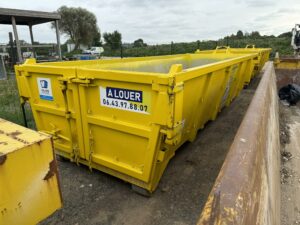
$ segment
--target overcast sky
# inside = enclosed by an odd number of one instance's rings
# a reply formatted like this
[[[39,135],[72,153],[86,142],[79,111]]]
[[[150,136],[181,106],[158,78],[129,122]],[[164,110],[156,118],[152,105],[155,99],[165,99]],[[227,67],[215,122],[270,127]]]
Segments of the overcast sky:
[[[140,37],[147,43],[167,43],[171,41],[180,42],[200,40],[217,39],[232,33],[236,33],[237,30],[248,31],[258,30],[262,34],[272,34],[276,35],[291,30],[295,23],[300,23],[300,0],[188,0],[98,0],[50,0],[46,1],[42,0],[12,0],[8,1],[1,1],[0,7],[46,11],[54,11],[62,5],[85,8],[95,14],[97,18],[99,27],[102,33],[117,30],[122,32],[123,42],[132,42]],[[55,35],[49,24],[38,25],[33,28],[35,40],[41,42],[55,42]],[[0,43],[8,42],[8,32],[11,31],[11,26],[1,25],[0,32]],[[28,28],[24,26],[18,26],[19,38],[28,41],[30,40]],[[63,35],[62,39],[63,43],[67,39]]]

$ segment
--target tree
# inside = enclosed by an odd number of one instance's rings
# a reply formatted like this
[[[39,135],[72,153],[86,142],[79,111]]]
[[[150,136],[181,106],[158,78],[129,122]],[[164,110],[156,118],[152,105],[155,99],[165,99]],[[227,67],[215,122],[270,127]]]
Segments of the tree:
[[[135,40],[133,44],[134,47],[144,47],[148,45],[145,43],[144,43],[143,39],[140,38],[140,39]]]
[[[121,33],[116,30],[114,32],[110,33],[107,32],[103,34],[104,42],[105,40],[106,45],[111,46],[109,47],[113,50],[119,49],[121,45],[122,41],[122,37]]]
[[[246,31],[244,35],[245,37],[249,37],[250,35],[250,33]]]
[[[237,32],[236,37],[240,39],[244,37],[244,35],[242,31],[240,30],[238,31]]]
[[[92,46],[98,46],[96,47],[102,46],[101,38],[101,34],[99,30],[98,30],[95,35],[92,42]]]
[[[92,45],[95,40],[99,37],[100,41],[100,33],[99,29],[97,25],[97,20],[95,15],[87,10],[80,7],[76,8],[72,7],[62,6],[57,11],[61,16],[61,20],[59,20],[59,29],[62,34],[66,34],[71,40],[75,45],[75,50],[82,44],[88,45]],[[52,23],[52,28],[54,28],[56,24]]]
[[[252,38],[260,38],[261,36],[259,32],[257,31],[252,31],[250,35]]]
[[[292,32],[288,31],[290,32],[281,33],[283,34],[278,35],[278,37],[282,37],[291,38],[292,36]]]

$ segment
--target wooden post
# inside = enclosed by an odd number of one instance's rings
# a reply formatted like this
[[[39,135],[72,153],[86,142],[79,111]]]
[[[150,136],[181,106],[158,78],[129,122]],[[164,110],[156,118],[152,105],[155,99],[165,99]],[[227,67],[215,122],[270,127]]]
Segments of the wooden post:
[[[32,25],[29,25],[30,36],[31,40],[31,44],[34,45],[34,40],[33,36]],[[31,49],[32,53],[33,51],[34,58],[38,58],[37,57],[36,53],[33,47]]]
[[[23,62],[23,60],[21,52],[21,48],[18,36],[17,30],[15,17],[13,16],[11,17],[12,21],[12,24],[13,28],[14,36],[16,43],[17,50],[18,60],[19,63]]]
[[[57,43],[57,52],[59,56],[59,59],[62,60],[62,56],[60,42],[60,38],[59,29],[58,20],[55,20],[56,33]]]

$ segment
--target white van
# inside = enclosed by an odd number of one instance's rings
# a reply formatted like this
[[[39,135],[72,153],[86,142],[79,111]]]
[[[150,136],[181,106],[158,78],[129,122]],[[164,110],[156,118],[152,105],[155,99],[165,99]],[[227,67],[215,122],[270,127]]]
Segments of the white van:
[[[99,55],[104,52],[104,48],[102,47],[90,47],[92,48],[83,51],[83,55],[84,54]]]

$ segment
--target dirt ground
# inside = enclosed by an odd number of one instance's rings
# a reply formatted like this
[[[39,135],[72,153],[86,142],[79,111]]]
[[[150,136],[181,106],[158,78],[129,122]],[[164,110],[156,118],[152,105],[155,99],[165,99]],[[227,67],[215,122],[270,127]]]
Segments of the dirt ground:
[[[281,225],[294,225],[300,224],[300,138],[300,104],[290,107],[280,102],[280,124],[281,150],[281,163],[282,161],[281,170]]]
[[[233,102],[229,108],[225,108],[219,115],[216,121],[208,123],[204,130],[199,131],[196,140],[192,143],[186,143],[177,151],[175,156],[170,162],[163,176],[157,189],[151,198],[146,198],[132,191],[130,185],[117,178],[95,170],[91,173],[86,166],[78,166],[69,162],[59,161],[59,170],[64,204],[63,208],[41,223],[42,224],[85,225],[117,224],[136,225],[151,225],[156,224],[171,225],[184,225],[196,223],[209,193],[216,178],[242,119],[251,100],[259,80],[259,78],[255,78],[248,88],[243,90],[240,96]]]

